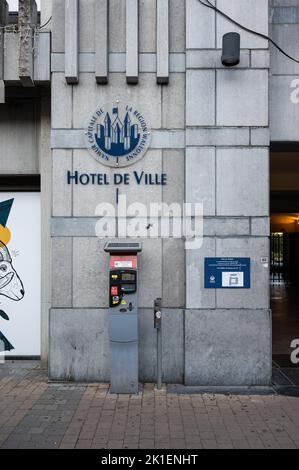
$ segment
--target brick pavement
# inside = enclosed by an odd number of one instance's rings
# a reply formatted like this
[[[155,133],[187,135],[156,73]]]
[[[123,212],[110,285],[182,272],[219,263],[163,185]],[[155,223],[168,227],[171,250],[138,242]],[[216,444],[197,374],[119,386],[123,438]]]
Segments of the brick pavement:
[[[139,395],[109,395],[108,384],[47,384],[46,370],[41,369],[38,362],[18,362],[0,365],[0,448],[111,448],[145,449],[150,448],[197,448],[299,448],[299,398],[274,394],[266,395],[179,394],[154,390],[154,384],[144,384]]]

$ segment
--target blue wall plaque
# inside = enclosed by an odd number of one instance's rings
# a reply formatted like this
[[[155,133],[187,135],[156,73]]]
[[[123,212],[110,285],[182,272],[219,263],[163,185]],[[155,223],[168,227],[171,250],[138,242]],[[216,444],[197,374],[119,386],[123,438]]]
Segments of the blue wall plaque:
[[[241,288],[250,289],[250,258],[205,258],[205,288],[221,288],[234,289]]]

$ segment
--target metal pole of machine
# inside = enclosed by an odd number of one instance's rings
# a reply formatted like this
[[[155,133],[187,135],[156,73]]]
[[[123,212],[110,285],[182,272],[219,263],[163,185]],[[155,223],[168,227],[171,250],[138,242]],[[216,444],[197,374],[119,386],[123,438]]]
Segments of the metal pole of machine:
[[[159,298],[155,300],[154,305],[154,325],[157,331],[157,389],[160,390],[162,389],[162,308],[161,304],[162,302],[161,298]]]

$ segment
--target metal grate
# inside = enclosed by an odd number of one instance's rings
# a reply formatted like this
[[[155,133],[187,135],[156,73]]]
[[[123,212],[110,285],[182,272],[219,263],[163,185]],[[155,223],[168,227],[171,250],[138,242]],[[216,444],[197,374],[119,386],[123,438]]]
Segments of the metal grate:
[[[111,248],[135,248],[139,247],[139,243],[110,243],[106,245],[108,246],[106,247]]]

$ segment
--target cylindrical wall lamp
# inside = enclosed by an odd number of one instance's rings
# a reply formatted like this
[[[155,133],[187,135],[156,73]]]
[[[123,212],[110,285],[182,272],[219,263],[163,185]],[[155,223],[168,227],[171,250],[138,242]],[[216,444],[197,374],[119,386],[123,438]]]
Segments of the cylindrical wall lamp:
[[[239,64],[240,60],[240,34],[234,32],[230,32],[223,35],[222,48],[222,54],[221,61],[224,66],[231,67]]]

